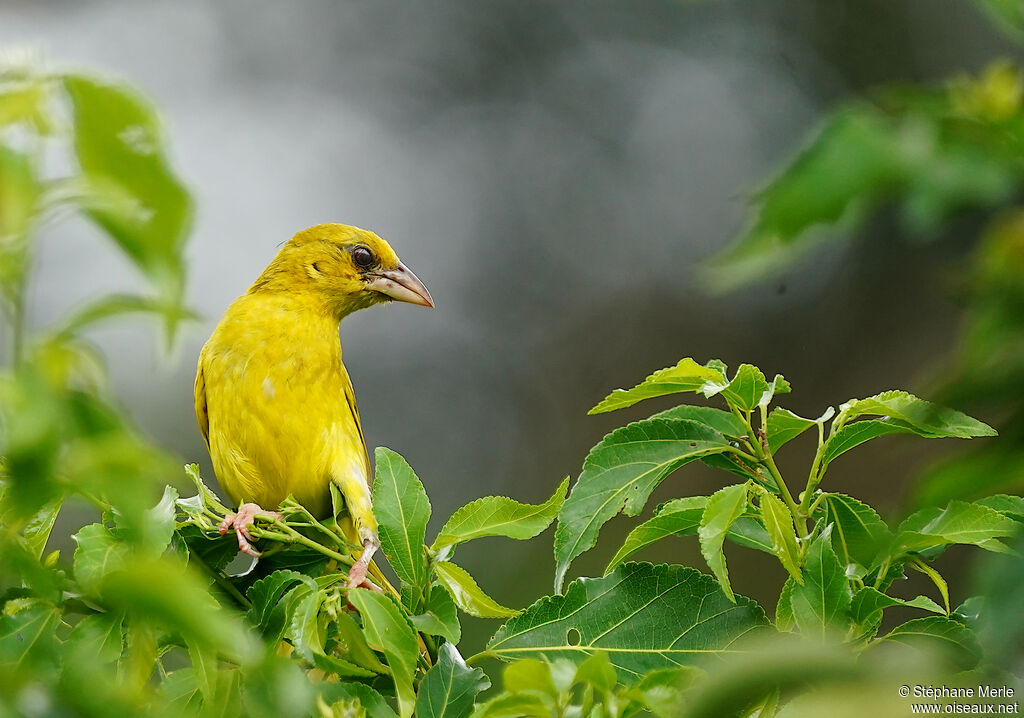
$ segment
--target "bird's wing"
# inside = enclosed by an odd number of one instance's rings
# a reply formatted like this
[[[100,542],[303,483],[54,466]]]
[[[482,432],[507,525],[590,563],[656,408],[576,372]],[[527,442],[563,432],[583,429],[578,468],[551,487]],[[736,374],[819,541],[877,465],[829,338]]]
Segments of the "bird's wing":
[[[206,394],[206,384],[204,370],[205,346],[204,351],[200,353],[197,370],[194,388],[194,404],[197,421],[201,432],[209,450],[209,419]]]
[[[372,473],[368,470],[370,466],[366,444],[361,425],[361,421],[352,384],[348,378],[346,372],[346,380],[344,383],[344,395],[358,433],[359,442],[363,455],[363,462],[367,470],[366,482],[368,487],[372,487],[373,479]]]

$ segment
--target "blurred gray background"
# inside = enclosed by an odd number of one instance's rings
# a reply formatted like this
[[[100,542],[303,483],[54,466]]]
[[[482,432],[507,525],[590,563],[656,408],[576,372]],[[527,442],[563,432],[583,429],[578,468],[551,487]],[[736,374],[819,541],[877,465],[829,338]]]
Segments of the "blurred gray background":
[[[260,273],[282,240],[312,223],[338,221],[370,228],[387,238],[431,290],[437,309],[394,306],[350,316],[340,328],[346,363],[355,383],[368,443],[392,447],[411,461],[431,495],[434,531],[456,507],[483,494],[501,493],[532,502],[545,499],[565,474],[576,476],[588,449],[614,426],[668,405],[667,401],[620,414],[586,418],[586,411],[614,387],[627,386],[684,356],[759,364],[768,374],[784,373],[795,387],[785,406],[815,417],[824,406],[897,386],[927,394],[957,341],[960,312],[956,289],[971,220],[926,249],[901,242],[898,226],[883,215],[849,246],[836,245],[783,276],[726,296],[703,294],[694,270],[744,227],[746,199],[807,137],[829,106],[879,83],[940,80],[959,70],[976,70],[1008,47],[965,0],[643,2],[449,0],[445,2],[103,1],[4,1],[0,5],[0,46],[37,46],[53,62],[111,73],[141,87],[164,112],[177,170],[194,192],[198,211],[189,251],[189,303],[202,314],[168,358],[157,349],[157,330],[140,322],[92,332],[109,359],[117,392],[141,426],[163,446],[212,473],[192,412],[192,384],[198,351],[225,307]],[[135,282],[131,269],[82,222],[70,221],[47,233],[31,300],[35,323],[47,323],[84,298]],[[551,589],[551,532],[529,543],[487,539],[459,549],[459,560],[501,602],[521,607]],[[908,483],[935,451],[921,441],[888,439],[836,463],[831,480],[894,515],[904,505]],[[785,578],[777,564],[733,546],[728,551],[736,590],[766,600]],[[668,480],[651,500],[715,490],[722,477],[693,466]],[[618,519],[605,528],[600,546],[573,565],[578,573],[598,573],[634,521]],[[701,565],[695,541],[678,540],[644,557]],[[782,467],[805,470],[809,445],[793,442]],[[476,641],[496,626],[477,620],[467,633]]]

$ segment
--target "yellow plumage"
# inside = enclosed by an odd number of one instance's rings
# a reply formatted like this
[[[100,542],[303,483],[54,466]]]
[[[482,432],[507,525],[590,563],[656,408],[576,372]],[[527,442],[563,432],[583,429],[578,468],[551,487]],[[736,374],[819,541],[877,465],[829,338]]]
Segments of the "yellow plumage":
[[[230,306],[200,354],[195,387],[195,409],[219,482],[230,499],[238,504],[257,504],[262,510],[274,509],[290,493],[316,516],[326,516],[331,510],[329,485],[333,480],[342,491],[357,538],[371,554],[379,544],[370,496],[371,472],[352,385],[343,363],[338,322],[352,311],[394,299],[432,307],[430,296],[416,277],[407,270],[387,243],[372,232],[330,223],[313,227],[292,237],[248,291]],[[234,523],[242,550],[247,548],[245,525],[254,513]]]

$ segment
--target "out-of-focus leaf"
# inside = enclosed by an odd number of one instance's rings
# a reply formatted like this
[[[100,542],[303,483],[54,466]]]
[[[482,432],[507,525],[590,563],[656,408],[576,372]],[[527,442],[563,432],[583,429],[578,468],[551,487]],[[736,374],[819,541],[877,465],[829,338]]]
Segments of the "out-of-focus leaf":
[[[440,636],[450,643],[457,644],[461,637],[461,627],[458,616],[456,604],[448,591],[439,589],[432,590],[426,604],[424,613],[409,617],[416,629],[423,633]]]
[[[686,691],[704,674],[701,670],[691,666],[679,667],[679,668],[655,670],[642,677],[625,695],[652,713],[658,718],[676,718],[684,713]]]
[[[833,546],[844,566],[854,563],[869,569],[875,565],[880,551],[887,547],[892,539],[892,533],[886,524],[871,507],[847,495],[830,493],[823,498],[814,516],[822,515],[826,524],[833,524],[832,535]]]
[[[848,610],[851,600],[851,592],[843,567],[832,548],[831,542],[827,533],[814,540],[808,549],[803,570],[804,584],[793,586],[790,597],[794,620],[801,633],[809,637],[825,638],[830,631],[844,632],[849,625]]]
[[[709,498],[702,515],[698,534],[702,554],[718,580],[725,594],[731,601],[735,598],[729,581],[727,568],[722,547],[728,530],[747,508],[747,484],[739,484],[721,489]]]
[[[606,652],[599,651],[592,654],[578,665],[575,673],[574,684],[580,684],[589,685],[597,689],[600,693],[607,694],[613,691],[617,682],[616,672]]]
[[[516,615],[519,611],[503,606],[483,592],[469,573],[460,567],[448,561],[444,561],[435,564],[435,571],[438,578],[451,595],[458,607],[473,616],[488,618],[503,618]]]
[[[41,136],[49,135],[54,129],[50,115],[52,111],[51,83],[43,78],[35,77],[19,82],[5,83],[4,89],[0,93],[0,130],[16,125],[23,125],[31,128]]]
[[[131,89],[79,74],[64,75],[64,84],[72,103],[74,131],[74,150],[85,180],[96,189],[122,200],[114,203],[99,203],[85,208],[86,212],[139,267],[156,286],[166,307],[180,303],[184,285],[183,247],[191,225],[192,207],[188,193],[171,169],[165,155],[166,141],[155,110]]]
[[[974,4],[983,10],[1001,30],[1011,37],[1019,41],[1024,40],[1024,7],[1016,0],[973,0]]]
[[[933,547],[951,544],[972,544],[988,550],[998,551],[1006,546],[995,539],[1015,535],[1021,526],[1017,522],[995,510],[985,506],[957,501],[953,501],[944,509],[934,507],[918,510],[899,525],[892,552],[921,551]]]
[[[416,702],[416,717],[421,718],[465,718],[472,713],[476,696],[480,692],[490,687],[490,681],[481,669],[468,667],[455,647],[450,643],[445,643],[440,649],[437,662],[425,675],[420,685]]]
[[[417,660],[418,650],[416,635],[394,602],[384,595],[365,589],[356,589],[348,591],[348,599],[360,613],[367,641],[371,647],[384,653],[394,681],[401,717],[407,718],[413,714],[416,700],[412,682]]]
[[[404,458],[389,449],[378,447],[375,452],[376,476],[372,492],[374,513],[379,523],[379,533],[383,550],[395,572],[403,582],[415,590],[418,602],[422,599],[428,580],[426,557],[424,544],[426,525],[431,513],[430,504],[422,484]]]
[[[788,508],[778,497],[758,485],[756,488],[759,502],[759,511],[762,522],[771,540],[773,551],[789,574],[799,583],[803,584],[799,563],[799,550],[792,516]]]
[[[934,655],[943,655],[949,658],[958,670],[969,670],[977,664],[981,656],[981,651],[977,639],[972,631],[959,622],[943,617],[934,616],[912,620],[898,626],[884,636],[881,640],[901,643],[921,650]]]
[[[73,651],[76,659],[104,663],[113,663],[121,657],[123,646],[123,616],[119,614],[93,614],[85,617],[75,625],[67,639],[67,647]]]
[[[734,604],[720,590],[714,579],[687,567],[627,563],[604,578],[573,580],[564,595],[547,596],[502,626],[488,643],[487,653],[505,660],[568,658],[578,663],[596,651],[606,650],[622,681],[631,684],[650,671],[690,664],[711,654],[732,652],[738,638],[766,624],[764,613],[753,601],[739,596]]]
[[[609,434],[588,454],[581,474],[560,512],[554,542],[556,562],[555,588],[559,591],[571,560],[595,545],[601,526],[621,510],[630,516],[639,513],[653,489],[668,475],[685,464],[705,456],[731,450],[731,446],[723,435],[709,427],[690,420],[651,419],[630,424]]]
[[[40,210],[42,188],[38,181],[31,158],[0,143],[0,297],[11,304],[20,301],[20,293],[28,271],[29,245],[29,235]]]
[[[506,497],[498,496],[485,497],[471,502],[457,510],[443,526],[430,549],[436,552],[475,538],[487,536],[503,536],[516,539],[529,539],[544,531],[556,517],[564,502],[569,480],[567,476],[547,502],[537,505],[523,504]]]
[[[47,656],[53,653],[57,646],[56,630],[61,620],[61,613],[57,607],[47,602],[30,599],[17,599],[4,604],[4,611],[0,616],[0,668],[15,666],[33,655]]]
[[[919,482],[914,498],[916,505],[922,507],[947,504],[952,499],[968,500],[996,492],[1024,492],[1024,450],[1015,445],[1000,445],[996,441],[992,446],[970,451],[941,462],[925,471]]]
[[[1021,597],[1024,593],[1024,534],[1016,538],[1013,543],[1016,554],[988,555],[973,573],[973,592],[980,598],[970,599],[957,609],[958,613],[977,614],[976,624],[979,638],[985,650],[986,660],[995,665],[1019,665],[1024,653],[1024,621],[1020,620]]]
[[[161,316],[171,325],[186,319],[195,319],[199,316],[191,311],[176,304],[169,304],[163,299],[126,294],[114,294],[105,296],[76,309],[59,324],[53,332],[58,335],[70,336],[78,333],[82,330],[109,319],[128,314],[149,314]]]
[[[602,413],[628,407],[645,399],[681,392],[699,392],[707,382],[723,382],[725,378],[724,373],[715,366],[699,364],[691,358],[687,357],[679,361],[677,365],[656,371],[630,390],[616,389],[588,413],[593,414]]]
[[[121,569],[130,555],[130,546],[116,539],[105,525],[96,523],[82,527],[73,537],[77,544],[74,556],[74,574],[79,583],[86,587],[94,586],[111,571]]]
[[[397,714],[390,707],[383,696],[371,687],[365,684],[352,682],[350,683],[341,682],[337,683],[320,683],[318,687],[321,697],[329,704],[333,704],[341,700],[352,701],[358,701],[358,707],[365,711],[366,718],[397,718]],[[356,712],[355,716],[362,716],[361,713]]]
[[[37,558],[41,557],[58,514],[63,504],[63,497],[50,502],[37,512],[28,522],[22,532],[28,547]]]

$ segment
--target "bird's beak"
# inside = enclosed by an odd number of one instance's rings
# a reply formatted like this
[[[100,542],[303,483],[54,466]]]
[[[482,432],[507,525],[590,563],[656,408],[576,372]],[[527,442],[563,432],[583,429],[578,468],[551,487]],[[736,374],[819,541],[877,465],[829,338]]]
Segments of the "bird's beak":
[[[434,308],[434,303],[428,291],[422,282],[404,264],[400,263],[395,269],[377,272],[373,274],[368,284],[369,288],[379,292],[395,300],[406,302],[430,308]]]

